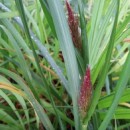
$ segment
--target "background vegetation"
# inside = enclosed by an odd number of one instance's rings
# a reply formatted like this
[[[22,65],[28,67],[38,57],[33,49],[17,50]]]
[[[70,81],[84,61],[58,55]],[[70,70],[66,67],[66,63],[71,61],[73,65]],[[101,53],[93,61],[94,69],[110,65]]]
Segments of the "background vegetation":
[[[73,0],[69,1],[73,11],[78,18],[79,28],[81,35],[82,46],[81,49],[75,47],[71,36],[73,32],[69,29],[70,25],[67,19],[69,16],[69,12],[66,7],[66,1],[62,0],[0,0],[0,129],[7,130],[74,130],[126,130],[130,130],[130,55],[129,51],[130,35],[130,0]],[[78,102],[81,88],[83,84],[86,75],[86,71],[88,64],[90,68],[91,76],[90,75],[92,86],[92,95],[87,99],[89,103],[86,111],[82,118]]]

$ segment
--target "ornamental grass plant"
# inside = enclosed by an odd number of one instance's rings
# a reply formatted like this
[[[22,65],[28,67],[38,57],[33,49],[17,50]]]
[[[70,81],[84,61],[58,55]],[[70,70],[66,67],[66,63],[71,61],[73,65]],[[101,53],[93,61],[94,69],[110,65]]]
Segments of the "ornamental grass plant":
[[[0,130],[83,130],[130,130],[130,55],[129,51],[130,45],[130,0],[0,0]]]

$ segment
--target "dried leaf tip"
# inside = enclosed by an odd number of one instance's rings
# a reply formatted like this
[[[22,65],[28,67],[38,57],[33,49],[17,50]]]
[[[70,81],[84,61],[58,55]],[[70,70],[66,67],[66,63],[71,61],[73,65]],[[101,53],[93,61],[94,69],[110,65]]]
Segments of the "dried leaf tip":
[[[86,70],[86,71],[81,87],[79,97],[78,103],[80,112],[82,118],[84,118],[84,116],[85,116],[89,106],[92,94],[92,89],[91,78],[90,71],[90,67],[88,66]]]

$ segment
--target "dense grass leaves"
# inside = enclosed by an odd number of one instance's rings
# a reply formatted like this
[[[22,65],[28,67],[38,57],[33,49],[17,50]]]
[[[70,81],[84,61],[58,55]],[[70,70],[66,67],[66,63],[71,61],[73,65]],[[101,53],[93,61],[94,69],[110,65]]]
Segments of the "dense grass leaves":
[[[108,48],[105,61],[103,68],[103,70],[101,72],[100,77],[100,81],[99,79],[97,86],[96,84],[96,88],[94,92],[93,99],[91,103],[90,108],[88,114],[84,120],[85,124],[86,122],[87,124],[90,119],[96,107],[96,106],[98,103],[99,97],[100,99],[101,90],[105,81],[108,71],[110,65],[110,61],[112,53],[113,47],[114,47],[115,37],[117,24],[118,20],[119,8],[119,1],[117,1],[117,5],[116,10],[117,8],[115,18],[112,31],[111,36],[109,42]]]
[[[77,130],[80,129],[80,124],[78,110],[78,104],[77,102],[79,90],[79,76],[78,67],[75,54],[74,47],[72,43],[71,35],[70,34],[69,29],[63,8],[63,6],[59,0],[53,1],[54,0],[49,0],[48,2],[51,12],[52,17],[54,22],[54,24],[56,28],[57,36],[60,42],[60,44],[63,54],[65,61],[65,62],[67,73],[68,78],[69,82],[69,88],[72,98],[73,104],[73,108],[75,123],[75,127]]]
[[[50,130],[55,130],[59,129],[64,130],[74,129],[79,130],[91,130],[120,129],[124,129],[129,127],[130,112],[129,95],[130,83],[129,79],[130,53],[129,54],[130,30],[129,22],[130,16],[130,0],[82,0],[72,0],[68,1],[64,0],[14,0],[4,0],[0,2],[0,129],[14,130],[20,130],[31,129],[41,130],[45,129]],[[91,69],[86,67],[89,63]]]

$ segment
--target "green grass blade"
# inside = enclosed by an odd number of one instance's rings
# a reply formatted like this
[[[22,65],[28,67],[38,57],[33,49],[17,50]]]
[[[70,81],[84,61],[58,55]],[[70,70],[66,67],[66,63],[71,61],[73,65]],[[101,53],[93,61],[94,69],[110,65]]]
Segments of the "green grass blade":
[[[105,49],[103,54],[101,55],[100,59],[99,59],[97,64],[95,66],[92,71],[92,78],[91,81],[92,79],[92,84],[94,84],[99,74],[99,73],[101,70],[104,64],[107,51],[106,49]]]
[[[29,113],[26,102],[25,101],[23,97],[15,93],[13,93],[22,107],[23,110],[25,114],[27,121],[28,126],[29,124]]]
[[[119,126],[117,130],[122,130],[126,128],[129,128],[130,127],[130,123],[126,123],[126,124]]]
[[[81,30],[82,44],[82,49],[83,53],[82,51],[85,63],[85,68],[87,65],[88,63],[89,65],[89,50],[88,41],[87,34],[86,23],[84,15],[84,9],[82,1],[78,0],[79,8],[80,18]]]
[[[44,86],[45,86],[49,96],[49,98],[55,111],[60,124],[61,129],[63,129],[63,126],[60,119],[59,115],[58,115],[56,110],[54,100],[53,102],[52,94],[51,94],[49,86],[47,81],[44,75],[43,74],[43,73],[40,66],[38,57],[35,50],[32,40],[28,27],[26,19],[23,5],[22,1],[18,0],[15,1],[15,2],[19,11],[19,12],[21,16],[25,31],[29,40],[30,44],[32,48],[33,53],[37,64],[38,68],[39,71],[41,76],[42,76],[42,80],[44,84]]]
[[[77,57],[78,65],[81,78],[83,76],[84,76],[85,71],[86,69],[86,65],[85,67],[84,61],[81,55],[77,49],[75,49],[76,57]]]
[[[79,90],[79,76],[78,67],[75,54],[74,48],[70,34],[69,29],[66,18],[63,8],[63,6],[59,0],[48,0],[48,2],[51,13],[54,23],[57,34],[63,54],[65,61],[65,62],[67,73],[68,78],[69,82],[69,89],[72,97],[73,103],[73,109],[75,122],[75,126],[76,130],[79,130],[80,128],[80,123],[79,119],[78,106],[77,102]]]
[[[61,81],[61,82],[64,86],[68,93],[70,94],[68,86],[68,82],[63,74],[61,70],[54,60],[50,55],[48,51],[42,44],[38,38],[37,40],[37,38],[32,32],[31,34],[32,38],[35,42],[41,53],[41,55],[45,57],[51,66],[57,74],[59,77]]]
[[[32,15],[34,14],[31,14],[28,10],[26,6],[24,6],[24,10],[26,15],[29,20],[28,23],[29,21],[30,25],[31,23],[34,29],[34,33],[35,32],[38,38],[40,38],[40,31],[39,30],[37,20],[36,22]]]
[[[73,126],[74,126],[74,122],[65,115],[59,110],[58,111],[59,116],[60,115],[63,120],[67,122]],[[48,103],[43,100],[42,101],[43,106],[45,106],[49,109],[47,110],[51,112],[54,114],[55,114],[54,110],[51,104]],[[63,107],[65,107],[64,105]],[[58,106],[57,107],[58,109]]]
[[[1,130],[21,130],[23,129],[16,127],[18,126],[12,126],[1,124],[0,127]]]
[[[51,122],[50,121],[44,110],[41,106],[37,101],[33,94],[29,88],[24,82],[22,78],[21,80],[21,77],[20,77],[16,74],[10,71],[3,68],[0,68],[0,72],[10,77],[16,82],[18,83],[18,86],[19,84],[21,88],[26,92],[28,99],[31,103],[36,112],[44,126],[47,130],[54,130],[54,129]]]
[[[103,24],[99,26],[101,26],[99,30],[98,28],[97,35],[97,36],[94,40],[95,45],[93,47],[92,49],[91,47],[92,51],[93,52],[91,52],[93,56],[92,57],[93,64],[98,63],[96,62],[100,59],[99,58],[103,52],[106,47],[108,43],[111,32],[111,29],[112,26],[111,26],[113,22],[110,22],[110,20],[113,16],[114,19],[114,15],[116,10],[116,1],[112,1],[108,8],[106,13],[104,17],[102,15],[101,21],[100,19],[100,24]],[[110,29],[107,30],[108,29],[106,28],[110,28]],[[103,39],[105,39],[105,43],[104,41]],[[106,30],[108,31],[106,33]],[[103,35],[105,34],[106,36]]]
[[[116,109],[120,99],[126,87],[126,85],[129,79],[129,75],[128,71],[129,73],[130,59],[130,52],[127,57],[126,61],[124,65],[121,73],[120,74],[120,78],[116,86],[117,90],[114,97],[112,104],[103,121],[99,128],[99,130],[104,130],[102,129],[106,130],[105,129],[107,126],[109,122],[113,116],[114,113]]]
[[[117,0],[117,7],[116,14],[113,27],[109,43],[108,49],[107,51],[105,63],[103,69],[104,67],[103,71],[102,71],[100,76],[100,80],[96,86],[96,88],[95,88],[92,100],[92,103],[90,104],[90,108],[87,115],[86,116],[84,120],[84,123],[87,124],[88,124],[88,122],[90,119],[96,107],[96,106],[98,103],[99,97],[100,99],[101,90],[105,81],[109,67],[110,63],[111,56],[114,45],[115,36],[116,32],[116,28],[118,19],[119,7],[119,1]]]
[[[32,86],[33,80],[29,69],[27,65],[24,57],[16,41],[12,35],[7,29],[6,27],[5,29],[5,27],[1,25],[0,27],[1,27],[10,40],[11,44],[15,50],[15,51],[17,55],[18,60],[20,64],[20,69],[22,70],[23,74],[28,82],[29,82],[30,86],[30,87],[32,91],[35,95],[37,98],[38,99],[39,99],[37,95],[37,93],[33,87]]]
[[[115,95],[116,91],[112,92],[112,93],[101,98],[98,104],[98,108],[100,109],[109,108],[111,105],[113,101],[113,99]],[[121,98],[120,97],[120,102],[119,103],[129,102],[130,96],[129,92],[130,94],[130,88],[127,88],[124,92]]]
[[[130,32],[130,27],[129,27],[124,31],[123,32],[119,37],[118,36],[116,43],[115,41],[115,45],[117,45],[121,42],[128,36],[129,36]]]
[[[15,1],[15,2],[19,12],[20,13],[24,28],[30,43],[31,49],[32,47],[33,54],[37,64],[38,69],[40,73],[41,75],[42,73],[41,68],[39,64],[38,56],[37,55],[32,41],[28,27],[26,19],[23,5],[22,1],[18,0]],[[45,84],[43,85],[48,86],[46,81],[43,75],[42,74],[43,78]]]
[[[50,27],[51,27],[52,31],[55,37],[56,35],[56,33],[54,25],[52,18],[51,14],[50,16],[50,11],[48,5],[47,6],[47,1],[45,0],[39,0],[41,4],[41,6],[45,15]]]
[[[90,50],[89,51],[90,64],[93,69],[93,64],[92,59],[93,61],[93,54],[95,53],[91,53],[94,52],[97,48],[95,49],[92,48],[95,48],[96,44],[95,46],[95,39],[97,42],[97,35],[99,34],[99,30],[98,30],[100,23],[100,22],[102,15],[103,7],[105,0],[96,0],[96,3],[95,1],[92,13],[91,28],[90,32],[88,36],[88,41]],[[92,52],[90,52],[91,50]]]
[[[9,114],[4,111],[5,110],[0,109],[0,120],[8,124],[9,128],[12,124],[13,125],[16,127],[18,127],[16,128],[21,130],[23,128],[19,125],[18,125],[17,121],[12,118]],[[1,123],[0,127],[2,125]]]
[[[117,27],[116,40],[120,37],[121,34],[122,36],[122,33],[125,29],[129,23],[130,17],[130,15],[128,15],[123,22],[124,23],[120,23],[118,29]],[[116,44],[115,43],[115,45],[116,45]]]
[[[3,25],[7,26],[5,27],[8,28],[8,29],[11,33],[14,38],[15,38],[18,43],[21,48],[22,46],[22,48],[29,56],[33,58],[33,55],[31,51],[24,40],[21,36],[20,34],[9,20],[5,19],[1,19],[0,21],[4,24]]]
[[[56,63],[50,55],[48,51],[43,45],[40,40],[36,37],[34,33],[30,30],[30,34],[32,39],[37,46],[41,52],[42,56],[44,56],[54,70],[56,72],[64,86],[68,93],[69,93],[68,84],[68,82],[62,72],[58,65]],[[20,18],[18,17],[14,17],[13,19],[17,22],[22,29],[24,29],[23,24]],[[0,4],[0,8],[2,8],[2,10],[10,12],[10,10],[5,6],[1,3]],[[18,34],[18,38],[17,35],[14,36],[18,39],[19,35]],[[19,39],[22,43],[23,40],[19,38]],[[14,33],[15,32],[11,33],[14,34]]]
[[[13,111],[16,115],[19,120],[20,123],[23,128],[24,129],[25,129],[22,119],[19,113],[18,114],[18,110],[17,112],[15,106],[9,97],[7,96],[6,95],[1,89],[0,92],[1,97],[5,99],[5,100],[9,105]]]

